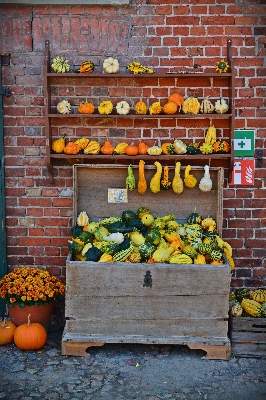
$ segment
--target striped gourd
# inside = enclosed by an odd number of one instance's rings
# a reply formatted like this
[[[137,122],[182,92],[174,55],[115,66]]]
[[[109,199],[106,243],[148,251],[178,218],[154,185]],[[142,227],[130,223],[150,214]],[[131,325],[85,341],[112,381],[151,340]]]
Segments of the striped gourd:
[[[215,249],[211,251],[210,256],[212,261],[220,261],[222,257],[222,252],[219,250],[215,250]]]
[[[183,254],[179,254],[175,255],[169,259],[169,263],[172,264],[193,264],[193,262],[192,258],[187,255]]]
[[[176,241],[180,240],[180,238],[179,234],[175,231],[167,230],[164,235],[165,239],[170,243],[174,242],[172,241]]]
[[[210,254],[212,252],[212,248],[210,244],[203,243],[199,246],[198,251],[199,253],[205,255]]]
[[[250,315],[253,317],[261,317],[261,304],[254,300],[244,298],[241,303],[242,308]]]
[[[113,257],[113,261],[116,262],[122,262],[126,260],[129,257],[132,252],[134,248],[135,247],[131,244],[127,249],[117,252]]]
[[[194,264],[206,264],[206,260],[204,255],[198,253],[196,258],[194,260]]]
[[[182,250],[184,254],[190,257],[191,258],[196,258],[197,256],[197,252],[192,246],[188,245],[187,245],[185,246],[184,246]]]
[[[256,289],[255,291],[251,291],[250,294],[251,299],[256,301],[260,303],[264,303],[262,302],[266,301],[266,289]]]
[[[261,315],[262,317],[266,317],[266,301],[264,301],[261,306]]]
[[[113,262],[113,257],[111,255],[104,253],[100,258],[98,262]]]

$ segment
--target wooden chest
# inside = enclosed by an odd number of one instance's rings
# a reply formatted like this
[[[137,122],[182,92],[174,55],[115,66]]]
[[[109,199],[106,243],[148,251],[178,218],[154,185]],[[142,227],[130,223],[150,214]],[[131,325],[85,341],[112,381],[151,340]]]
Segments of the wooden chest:
[[[207,353],[206,358],[230,359],[230,342],[228,338],[228,304],[231,274],[230,267],[226,262],[222,265],[192,265],[131,263],[110,263],[80,262],[72,261],[70,254],[66,263],[66,324],[62,342],[62,354],[67,355],[85,355],[87,347],[107,343],[145,343],[178,344],[187,345],[193,349],[204,349]],[[154,194],[148,189],[144,195],[139,195],[136,190],[128,193],[128,203],[108,203],[107,192],[109,188],[124,188],[127,174],[127,167],[119,165],[101,166],[89,165],[81,166],[74,166],[74,218],[82,211],[87,211],[91,220],[112,216],[120,216],[124,209],[136,210],[141,206],[147,206],[155,216],[159,216],[174,213],[178,221],[185,221],[194,209],[204,217],[211,216],[216,219],[219,232],[222,228],[222,202],[223,170],[219,168],[210,169],[213,182],[213,189],[207,193],[203,193],[197,188],[191,189],[185,188],[181,195],[177,195],[171,190]],[[195,168],[192,173],[200,180],[204,172],[203,168]],[[156,170],[153,166],[148,166],[146,176],[147,182]],[[134,174],[137,178],[137,167]]]

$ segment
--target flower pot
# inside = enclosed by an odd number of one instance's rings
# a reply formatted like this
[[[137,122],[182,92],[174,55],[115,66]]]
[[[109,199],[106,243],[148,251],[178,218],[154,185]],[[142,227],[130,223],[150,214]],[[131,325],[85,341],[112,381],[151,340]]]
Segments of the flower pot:
[[[46,304],[40,305],[36,305],[20,307],[16,304],[9,308],[8,309],[9,316],[11,321],[17,326],[27,323],[28,319],[28,315],[30,314],[30,321],[33,323],[38,323],[42,324],[47,331],[48,331],[52,314],[54,307],[54,301]]]

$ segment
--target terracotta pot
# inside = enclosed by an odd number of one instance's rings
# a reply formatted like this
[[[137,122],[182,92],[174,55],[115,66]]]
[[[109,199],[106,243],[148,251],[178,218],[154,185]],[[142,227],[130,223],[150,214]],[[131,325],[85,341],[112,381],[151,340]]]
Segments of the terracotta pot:
[[[30,320],[32,323],[37,322],[43,325],[46,330],[48,331],[54,307],[54,301],[46,304],[20,307],[16,304],[12,307],[8,309],[9,316],[11,321],[17,326],[27,323],[29,314],[31,315]]]

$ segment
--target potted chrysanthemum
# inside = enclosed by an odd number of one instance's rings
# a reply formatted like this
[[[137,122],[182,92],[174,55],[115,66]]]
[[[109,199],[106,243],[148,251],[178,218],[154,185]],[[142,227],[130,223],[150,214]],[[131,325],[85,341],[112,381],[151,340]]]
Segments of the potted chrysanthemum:
[[[65,292],[65,286],[63,282],[56,277],[52,275],[46,270],[38,268],[23,267],[21,268],[16,268],[11,272],[4,276],[0,281],[0,296],[6,304],[11,321],[15,323],[17,326],[27,322],[28,315],[31,314],[31,322],[37,322],[41,323],[47,328],[49,325],[55,301],[59,299]]]

